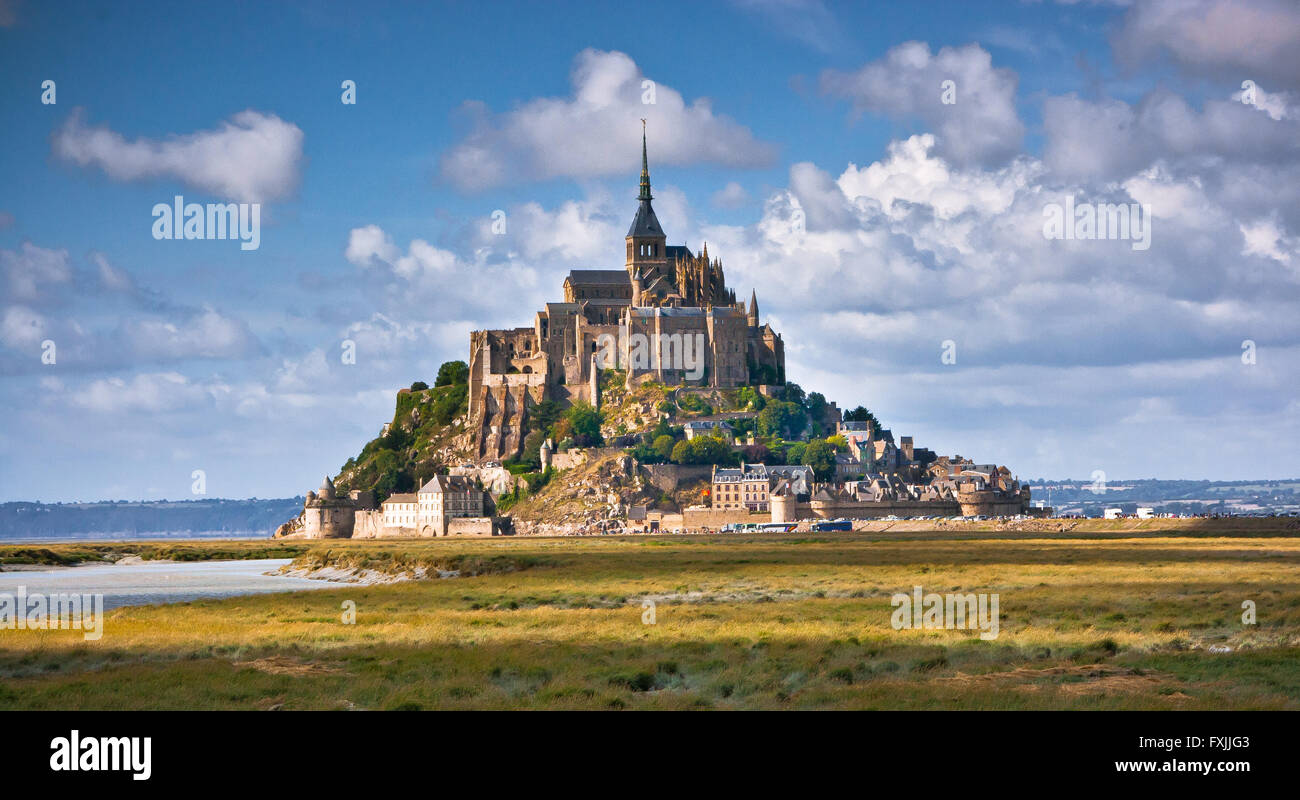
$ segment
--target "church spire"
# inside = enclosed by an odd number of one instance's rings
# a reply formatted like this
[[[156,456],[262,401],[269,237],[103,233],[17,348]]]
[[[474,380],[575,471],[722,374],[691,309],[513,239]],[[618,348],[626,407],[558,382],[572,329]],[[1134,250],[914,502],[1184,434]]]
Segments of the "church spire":
[[[750,303],[747,315],[747,321],[750,327],[757,327],[759,323],[759,311],[756,296],[756,289],[752,289]]]
[[[648,201],[652,199],[650,187],[650,181],[648,169],[648,160],[646,142],[646,119],[641,119],[643,126],[643,162],[640,180],[640,189],[639,200],[644,201]]]

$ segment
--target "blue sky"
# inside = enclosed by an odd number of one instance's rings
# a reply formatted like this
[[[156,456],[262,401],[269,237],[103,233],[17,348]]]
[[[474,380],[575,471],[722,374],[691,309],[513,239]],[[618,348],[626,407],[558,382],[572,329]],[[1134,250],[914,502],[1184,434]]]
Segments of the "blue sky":
[[[469,329],[526,325],[572,267],[618,267],[637,188],[639,117],[647,117],[656,206],[673,243],[710,244],[740,295],[755,287],[766,316],[786,336],[791,379],[846,406],[864,404],[920,445],[1006,464],[1023,477],[1294,477],[1300,324],[1293,318],[1300,272],[1297,236],[1300,12],[1287,2],[824,4],[795,0],[647,4],[637,17],[623,4],[115,4],[0,2],[0,400],[0,501],[188,497],[196,468],[213,496],[284,496],[304,491],[358,450],[391,414],[393,391],[465,354]],[[1081,202],[1137,202],[1152,209],[1152,248],[1142,252],[1116,241],[1050,242],[1038,233],[1044,205],[1069,194]],[[150,209],[179,193],[191,202],[261,202],[261,247],[245,253],[232,241],[155,241]],[[938,104],[940,80],[956,79],[956,103]],[[358,342],[357,365],[339,363],[342,340]],[[506,212],[508,236],[488,233],[495,209]],[[357,82],[357,104],[340,103],[342,80]],[[940,363],[941,342],[956,342],[957,364]],[[807,231],[786,235],[794,209],[807,218]],[[41,104],[44,80],[56,81],[56,104]],[[56,364],[41,363],[42,342],[57,344]],[[656,103],[642,103],[645,79],[655,81]],[[1247,339],[1258,358],[1241,361]]]

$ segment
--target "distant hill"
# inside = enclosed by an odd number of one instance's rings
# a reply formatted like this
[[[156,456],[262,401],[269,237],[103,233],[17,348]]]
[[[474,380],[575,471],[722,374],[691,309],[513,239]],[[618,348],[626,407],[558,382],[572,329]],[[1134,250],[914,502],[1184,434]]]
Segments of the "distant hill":
[[[1300,511],[1300,479],[1217,481],[1201,480],[1113,479],[1095,486],[1088,480],[1051,480],[1035,479],[1030,482],[1034,501],[1047,501],[1059,513],[1100,514],[1105,507],[1118,507],[1128,513],[1139,505],[1153,507],[1156,513],[1283,514]]]
[[[178,501],[119,501],[84,503],[63,503],[11,502],[0,504],[0,539],[54,538],[126,538],[174,535],[206,536],[229,535],[234,536],[271,535],[280,522],[301,510],[304,497],[273,499],[209,499]]]

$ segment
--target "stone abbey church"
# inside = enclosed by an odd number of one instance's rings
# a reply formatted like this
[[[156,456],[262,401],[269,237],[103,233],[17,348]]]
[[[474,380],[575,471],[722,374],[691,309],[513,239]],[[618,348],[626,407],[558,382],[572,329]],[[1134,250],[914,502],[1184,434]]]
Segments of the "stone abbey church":
[[[532,326],[470,333],[469,415],[480,459],[509,458],[520,453],[531,407],[546,399],[569,403],[581,400],[598,406],[598,372],[605,367],[625,369],[629,388],[650,379],[672,386],[730,387],[785,383],[784,344],[779,334],[760,320],[756,293],[752,292],[748,307],[727,287],[721,260],[709,257],[707,244],[696,254],[685,246],[670,245],[653,209],[644,134],[638,206],[626,239],[626,263],[623,269],[583,269],[570,271],[563,284],[564,299],[536,312]],[[600,358],[616,348],[617,358]]]

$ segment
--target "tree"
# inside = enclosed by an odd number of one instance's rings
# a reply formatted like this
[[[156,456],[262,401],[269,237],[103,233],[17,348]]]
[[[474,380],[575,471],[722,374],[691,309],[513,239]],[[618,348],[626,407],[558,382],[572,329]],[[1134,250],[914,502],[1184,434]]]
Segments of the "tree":
[[[757,416],[759,433],[766,436],[775,436],[780,437],[796,435],[805,427],[806,415],[802,406],[787,401],[771,401]]]
[[[553,425],[562,417],[564,410],[557,401],[547,399],[542,401],[531,408],[529,414],[531,428],[549,432]]]
[[[810,418],[815,422],[819,423],[823,421],[829,406],[824,396],[818,392],[812,392],[807,395],[804,405]]]
[[[798,384],[792,383],[786,383],[782,390],[783,400],[801,405],[805,403],[805,395],[804,391]]]
[[[826,438],[826,441],[829,443],[835,448],[836,452],[844,452],[848,450],[848,442],[846,437],[840,433]]]
[[[444,362],[440,367],[435,382],[435,387],[468,383],[469,371],[468,365],[462,360]]]
[[[707,436],[698,436],[691,440],[678,442],[673,448],[671,454],[672,461],[679,464],[709,465],[734,465],[736,459],[735,454],[726,441],[717,437]]]
[[[803,453],[802,463],[812,467],[816,478],[820,481],[830,480],[835,474],[835,451],[831,444],[824,440],[816,440],[808,443]]]
[[[670,460],[675,446],[675,441],[672,436],[664,434],[657,437],[653,440],[652,448],[655,453],[665,462]]]
[[[804,455],[807,445],[800,442],[796,442],[789,445],[785,453],[785,464],[804,464]]]
[[[410,389],[411,392],[419,391],[423,391],[429,389],[428,384],[422,381],[416,381],[411,384]]]
[[[739,389],[737,393],[737,405],[741,408],[751,408],[756,411],[761,411],[766,403],[766,398],[754,389],[745,385]]]
[[[583,447],[601,446],[604,442],[600,430],[602,419],[598,411],[588,403],[579,400],[565,412],[564,418],[569,424],[569,431],[575,442],[576,446]]]
[[[520,460],[534,468],[540,468],[541,464],[540,459],[540,449],[546,438],[545,432],[538,430],[533,430],[526,436],[524,441]]]
[[[743,459],[746,463],[752,463],[773,464],[773,455],[769,448],[762,444],[753,444],[742,449]]]
[[[735,453],[727,442],[719,437],[709,436],[700,436],[690,441],[693,459],[693,463],[700,464],[731,465],[735,463],[736,457]]]

